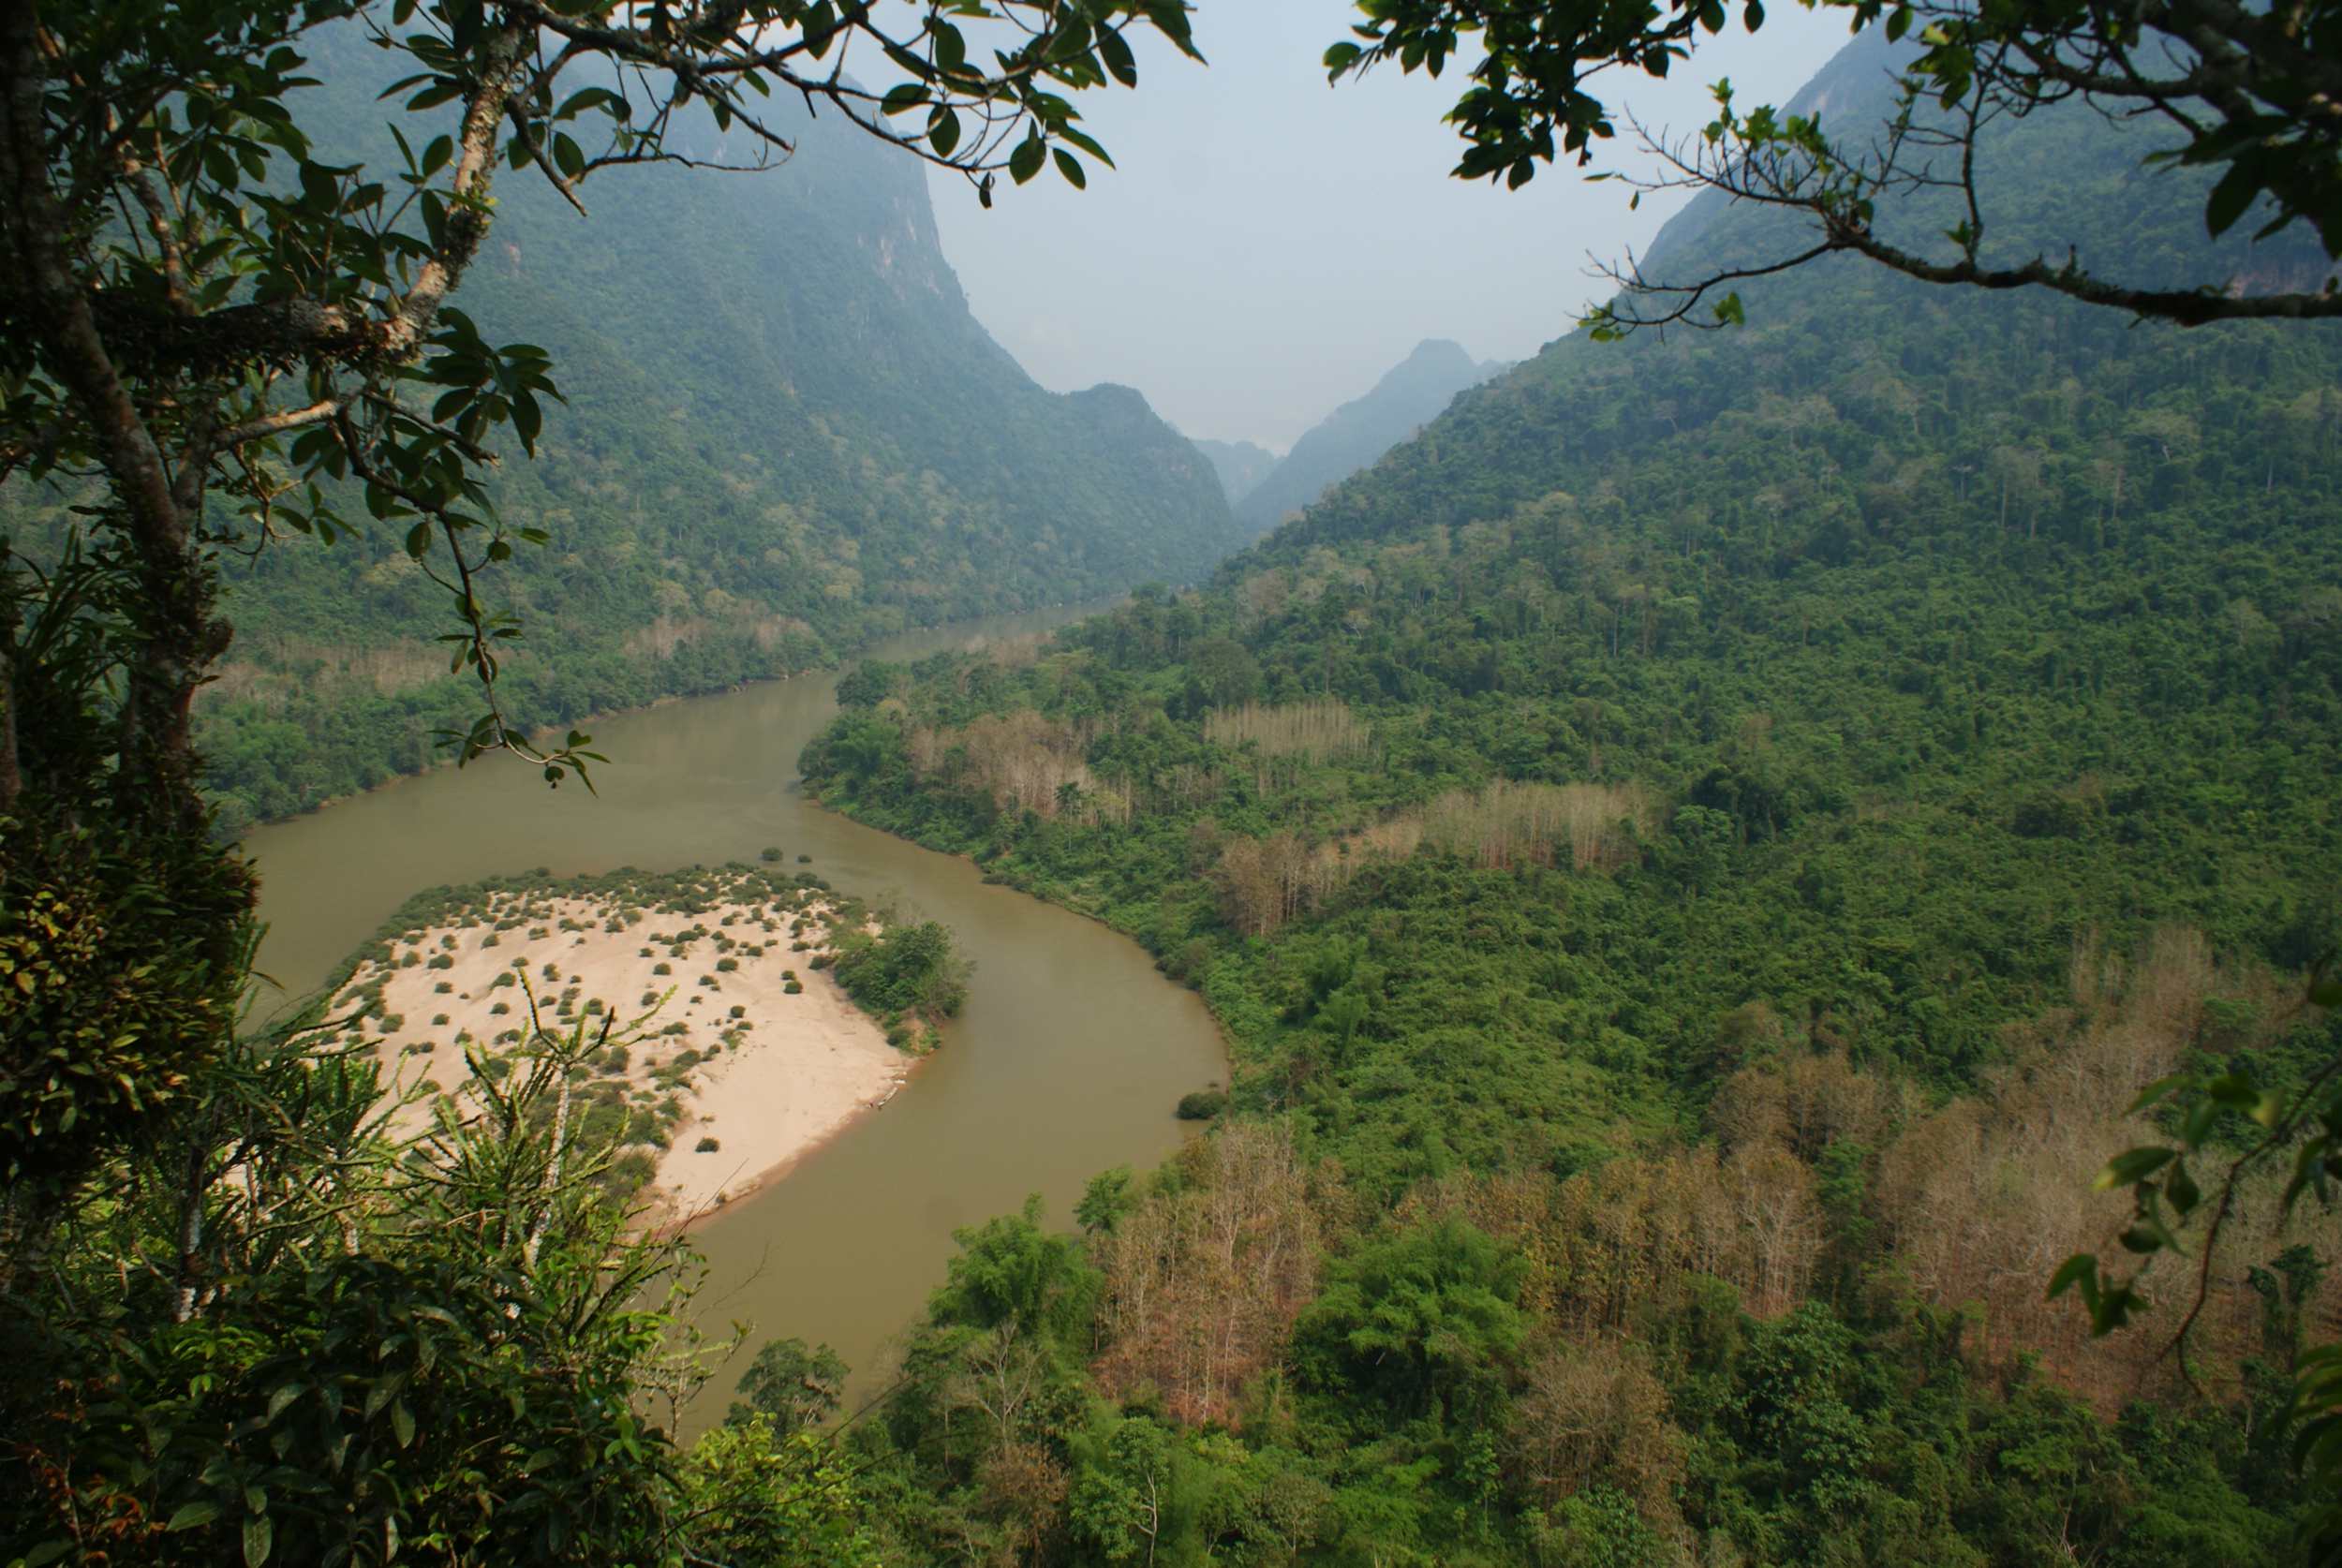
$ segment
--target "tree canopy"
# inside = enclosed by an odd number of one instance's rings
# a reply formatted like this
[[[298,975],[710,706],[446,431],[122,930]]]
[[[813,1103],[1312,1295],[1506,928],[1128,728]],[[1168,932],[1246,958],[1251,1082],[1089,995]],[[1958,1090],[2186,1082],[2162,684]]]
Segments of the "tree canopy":
[[[2263,238],[2301,223],[2331,263],[2342,251],[2342,7],[2323,0],[2266,9],[2222,0],[2161,0],[2114,7],[2067,0],[2042,5],[1971,0],[1822,0],[1859,31],[1883,20],[1887,37],[1915,44],[1898,64],[1899,97],[1882,120],[1824,123],[1821,111],[1735,107],[1728,83],[1717,84],[1718,115],[1699,135],[1668,144],[1635,125],[1669,170],[1644,188],[1687,185],[1794,212],[1806,220],[1803,239],[1760,260],[1682,278],[1647,274],[1630,263],[1615,272],[1628,297],[1596,315],[1603,329],[1735,319],[1738,295],[1726,292],[1704,317],[1692,314],[1712,291],[1838,253],[1853,253],[1925,281],[2000,289],[2031,287],[2180,323],[2342,316],[2330,267],[2245,288],[2217,274],[2172,288],[2126,279],[2118,255],[2002,257],[1988,250],[1994,214],[1979,190],[1979,149],[1990,127],[2074,101],[2116,120],[2152,120],[2172,134],[2142,158],[2216,172],[2202,203],[2205,227],[2216,238],[2251,214]],[[1364,19],[1324,59],[1336,81],[1390,62],[1438,77],[1451,61],[1470,60],[1470,83],[1446,116],[1467,146],[1453,172],[1521,185],[1557,157],[1591,167],[1623,118],[1595,89],[1604,72],[1632,70],[1663,77],[1733,20],[1725,0],[1677,0],[1659,7],[1583,0],[1359,0]],[[1921,243],[1881,232],[1881,207],[1929,191],[1950,193],[1961,210]],[[1752,32],[1766,21],[1761,0],[1745,0],[1738,21]]]

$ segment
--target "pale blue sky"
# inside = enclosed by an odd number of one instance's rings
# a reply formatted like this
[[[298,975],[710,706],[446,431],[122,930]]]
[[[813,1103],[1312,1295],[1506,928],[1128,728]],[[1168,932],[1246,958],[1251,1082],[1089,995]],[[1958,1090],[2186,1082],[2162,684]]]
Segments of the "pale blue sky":
[[[1064,391],[1112,380],[1139,387],[1158,411],[1191,436],[1254,440],[1280,450],[1337,405],[1357,395],[1425,337],[1453,337],[1480,359],[1522,359],[1568,329],[1579,306],[1607,291],[1587,276],[1589,252],[1607,258],[1646,244],[1673,206],[1650,200],[1630,213],[1623,185],[1587,183],[1573,168],[1549,169],[1515,193],[1447,177],[1460,146],[1440,117],[1464,86],[1454,67],[1437,83],[1390,71],[1330,88],[1316,62],[1354,14],[1344,0],[1199,0],[1194,26],[1208,70],[1162,47],[1142,54],[1138,91],[1087,95],[1082,111],[1119,164],[1076,194],[1049,173],[982,211],[964,185],[937,178],[933,186],[945,249],[981,320],[1041,383]],[[1729,76],[1742,105],[1784,100],[1846,39],[1843,13],[1821,16],[1784,4],[1754,37],[1734,29],[1712,40],[1665,81],[1616,76],[1610,87],[1648,121],[1687,131],[1709,119],[1708,82]],[[1630,155],[1624,127],[1608,158]]]

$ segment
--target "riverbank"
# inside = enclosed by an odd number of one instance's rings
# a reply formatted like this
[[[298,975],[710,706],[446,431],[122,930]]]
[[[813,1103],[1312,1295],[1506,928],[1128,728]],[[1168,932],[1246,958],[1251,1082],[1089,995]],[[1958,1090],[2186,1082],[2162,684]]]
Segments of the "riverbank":
[[[833,715],[833,680],[824,673],[628,714],[590,728],[613,762],[596,771],[597,792],[547,789],[532,771],[482,759],[256,831],[248,848],[262,875],[263,969],[283,987],[264,1013],[319,994],[418,889],[513,876],[718,865],[767,845],[786,848],[786,872],[817,871],[827,882],[942,924],[972,967],[965,1007],[895,1101],[797,1158],[783,1178],[728,1205],[690,1231],[708,1271],[694,1309],[711,1338],[749,1321],[757,1334],[829,1343],[854,1369],[846,1397],[859,1403],[891,1380],[892,1339],[944,1280],[955,1231],[1015,1210],[1034,1191],[1065,1216],[1099,1170],[1121,1163],[1149,1168],[1193,1132],[1169,1113],[1180,1095],[1227,1072],[1220,1037],[1197,995],[1166,983],[1142,950],[1090,921],[982,880],[975,869],[814,806],[793,786],[797,755]],[[870,649],[870,657],[904,664],[976,642],[1030,636],[1060,623],[1063,612],[960,625]],[[721,1420],[734,1390],[719,1375],[685,1413],[686,1435]],[[713,1132],[732,1150],[725,1105]]]
[[[437,1102],[461,1095],[476,1071],[500,1079],[520,1053],[549,1037],[578,1049],[587,1138],[617,1144],[623,1180],[638,1187],[652,1225],[685,1226],[750,1193],[899,1091],[915,1058],[846,993],[830,966],[884,930],[869,911],[813,879],[735,866],[652,876],[628,872],[575,880],[519,879],[426,894],[407,906],[334,985],[327,1016],[344,1021],[341,1041],[372,1051],[394,1092],[417,1091],[393,1116],[393,1135],[415,1137],[429,1126]]]
[[[1122,602],[1127,594],[1119,593],[1070,605],[1059,603],[1007,613],[980,621],[947,622],[873,632],[854,645],[778,672],[742,672],[674,688],[640,700],[592,707],[565,717],[539,716],[529,724],[534,739],[548,745],[573,731],[593,732],[603,725],[679,704],[697,703],[805,679],[834,678],[838,672],[902,641],[940,637],[995,622],[1032,621],[1056,626],[1077,620]],[[318,813],[465,766],[452,754],[435,750],[421,760],[393,763],[388,774],[352,789],[331,790],[280,810],[255,810],[241,801],[235,789],[214,787],[210,793],[220,813],[213,832],[221,842],[238,840],[258,830],[315,817]],[[469,719],[468,708],[444,716],[450,724]],[[223,758],[214,762],[214,771],[226,777],[231,765]],[[988,632],[969,630],[971,642],[990,641]],[[208,696],[200,701],[199,713],[219,699]],[[457,688],[468,702],[470,687]]]

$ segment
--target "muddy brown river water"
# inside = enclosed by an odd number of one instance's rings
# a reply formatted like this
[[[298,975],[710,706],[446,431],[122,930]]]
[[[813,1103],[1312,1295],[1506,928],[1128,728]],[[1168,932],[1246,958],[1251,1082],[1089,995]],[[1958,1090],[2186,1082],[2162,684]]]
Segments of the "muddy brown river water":
[[[835,711],[833,676],[812,675],[608,718],[589,727],[611,762],[597,773],[598,797],[570,784],[551,792],[526,767],[485,762],[415,777],[250,835],[269,930],[260,967],[294,994],[312,988],[415,891],[541,866],[560,874],[752,860],[768,844],[857,895],[895,895],[909,912],[946,923],[975,967],[966,1009],[903,1091],[762,1191],[723,1210],[692,1233],[709,1268],[695,1311],[712,1336],[741,1319],[753,1325],[749,1345],[788,1334],[832,1345],[856,1371],[849,1397],[876,1388],[893,1341],[942,1277],[954,1229],[1014,1209],[1037,1191],[1063,1225],[1085,1179],[1109,1165],[1155,1163],[1184,1136],[1172,1110],[1179,1095],[1226,1075],[1223,1041],[1199,998],[1161,976],[1141,948],[1097,924],[981,880],[975,866],[857,825],[808,803],[797,787],[795,758]],[[908,634],[869,651],[898,659],[1060,625],[1078,612],[1064,609]],[[747,1353],[715,1377],[685,1422],[693,1430],[719,1415]]]

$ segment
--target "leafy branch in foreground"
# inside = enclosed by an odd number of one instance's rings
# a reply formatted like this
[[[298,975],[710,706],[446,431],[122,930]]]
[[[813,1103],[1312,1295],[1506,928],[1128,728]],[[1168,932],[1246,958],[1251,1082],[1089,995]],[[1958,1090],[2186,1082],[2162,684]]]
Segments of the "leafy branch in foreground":
[[[0,252],[9,263],[0,292],[0,472],[100,481],[94,558],[126,565],[122,774],[187,825],[200,818],[187,716],[194,693],[232,633],[215,607],[211,552],[264,545],[281,528],[332,537],[347,530],[325,487],[355,480],[374,519],[406,527],[406,549],[454,599],[457,663],[480,674],[488,712],[455,742],[461,757],[509,748],[561,776],[594,760],[574,742],[540,751],[494,702],[498,649],[518,629],[482,608],[475,574],[541,534],[498,522],[481,484],[490,436],[506,426],[532,454],[554,388],[547,355],[529,344],[493,348],[447,303],[492,227],[497,166],[536,170],[571,201],[590,173],[621,163],[767,168],[793,149],[760,106],[776,89],[833,108],[874,136],[973,180],[987,203],[999,170],[1023,184],[1049,154],[1071,183],[1087,178],[1074,150],[1104,159],[1063,92],[1137,80],[1126,29],[1149,24],[1193,53],[1184,7],[1171,0],[1030,0],[925,5],[892,30],[867,6],[786,0],[653,7],[538,5],[532,0],[281,0],[184,6],[20,6],[0,28]],[[410,117],[449,110],[411,141],[394,125],[403,168],[321,162],[293,111],[308,35],[328,23],[358,28],[417,68],[392,87]],[[737,128],[754,150],[745,162],[710,155],[692,141],[686,107],[703,106],[719,137]],[[882,95],[847,75],[851,59],[902,80]],[[1003,35],[987,63],[971,59],[970,33]],[[0,769],[0,810],[11,804],[13,768]],[[923,108],[924,128],[897,129],[898,117]]]
[[[73,541],[0,540],[0,943],[19,992],[41,1005],[0,1019],[0,1121],[24,1136],[6,1163],[65,1191],[82,1167],[191,1087],[224,1046],[252,880],[232,853],[211,848],[191,710],[234,637],[217,599],[217,556],[355,531],[353,497],[449,599],[452,666],[477,675],[482,713],[449,739],[459,760],[510,750],[557,782],[600,760],[582,732],[543,746],[498,699],[497,675],[519,626],[491,607],[482,579],[544,530],[497,515],[484,482],[503,436],[533,454],[556,389],[548,354],[531,344],[495,345],[451,301],[494,226],[499,169],[547,179],[573,202],[594,171],[620,164],[771,167],[793,150],[765,100],[783,92],[991,190],[998,175],[1030,180],[1047,159],[1078,185],[1082,155],[1102,158],[1068,95],[1137,78],[1126,33],[1151,27],[1193,53],[1185,7],[1175,0],[937,0],[888,10],[825,0],[703,0],[656,7],[503,0],[42,0],[0,14],[0,482],[53,488],[79,505]],[[378,167],[325,157],[303,122],[308,59],[326,32],[392,57],[394,157]]]
[[[2342,317],[2330,268],[2254,292],[2223,276],[2178,288],[2130,285],[2102,273],[2104,259],[2005,260],[1986,256],[1987,214],[1978,193],[1979,140],[1995,123],[2077,102],[2114,120],[2155,120],[2178,135],[2142,162],[2218,170],[2204,203],[2205,226],[2216,238],[2257,208],[2268,214],[2260,238],[2303,223],[2331,262],[2342,254],[2342,4],[2316,0],[2266,12],[2223,0],[2153,0],[2113,8],[2072,0],[2026,7],[1964,0],[1826,0],[1860,31],[1883,18],[1889,41],[1918,40],[1899,68],[1900,98],[1887,123],[1846,139],[1824,132],[1819,115],[1791,115],[1768,107],[1735,115],[1727,84],[1717,85],[1721,112],[1700,139],[1672,146],[1636,125],[1644,147],[1666,165],[1655,179],[1599,170],[1646,190],[1691,187],[1804,214],[1820,243],[1777,263],[1676,282],[1648,279],[1632,263],[1605,270],[1626,289],[1624,303],[1596,308],[1589,322],[1604,337],[1666,324],[1727,325],[1739,318],[1736,296],[1696,315],[1706,295],[1736,279],[1786,270],[1836,252],[1854,253],[1922,281],[2001,289],[2038,287],[2090,303],[2186,324],[2235,319]],[[1482,52],[1447,119],[1467,145],[1454,173],[1521,185],[1560,155],[1587,167],[1624,118],[1587,85],[1615,67],[1662,77],[1732,20],[1724,0],[1680,0],[1666,8],[1624,9],[1591,0],[1359,0],[1365,19],[1324,57],[1335,81],[1389,62],[1434,76],[1475,41]],[[1965,210],[1936,254],[1883,238],[1876,228],[1880,200],[1933,190],[1953,193]],[[1766,20],[1760,0],[1746,0],[1739,20],[1752,33]]]

